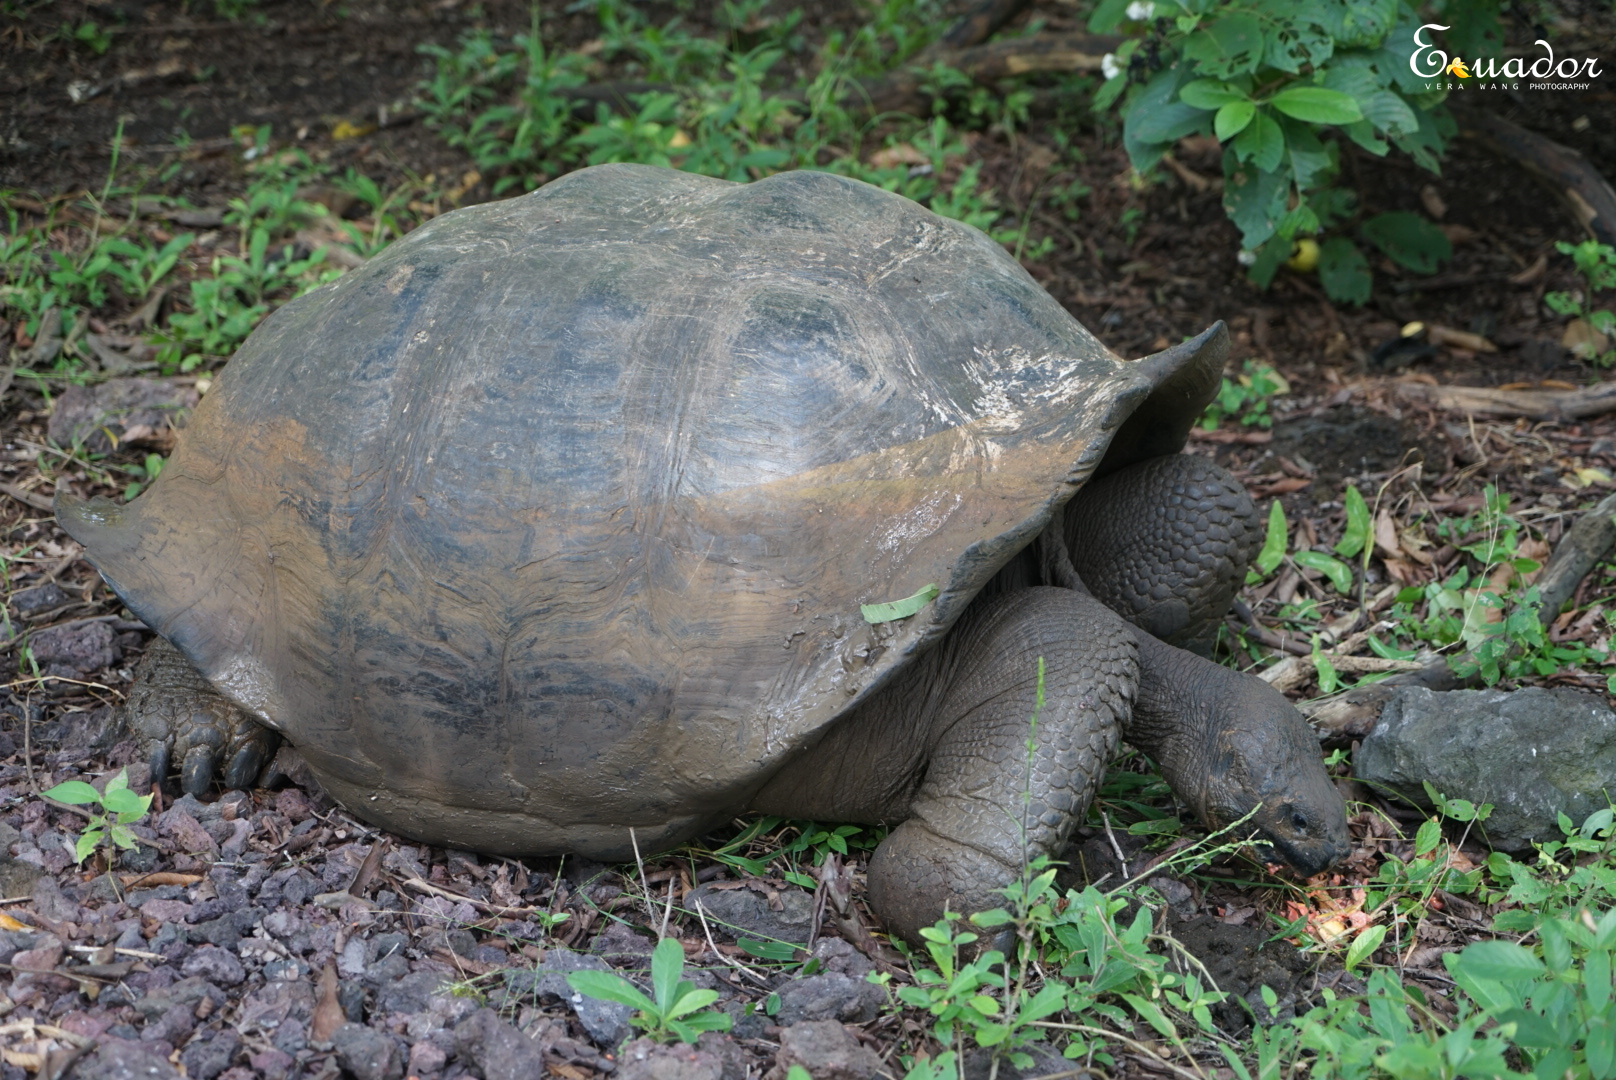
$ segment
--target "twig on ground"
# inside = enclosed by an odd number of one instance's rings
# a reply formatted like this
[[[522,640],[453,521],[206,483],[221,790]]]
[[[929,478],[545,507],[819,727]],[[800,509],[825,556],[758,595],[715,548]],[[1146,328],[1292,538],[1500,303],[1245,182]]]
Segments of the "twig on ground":
[[[1102,810],[1102,818],[1106,835],[1109,841],[1114,854],[1121,868],[1124,878],[1130,877],[1127,861],[1116,838],[1107,812]]]
[[[649,920],[654,924],[657,920],[657,912],[646,877],[645,869],[637,841],[637,835],[634,827],[630,826],[629,830],[637,868]],[[665,919],[662,924],[663,929],[658,931],[659,942],[664,935],[666,924]]]
[[[701,925],[710,951],[722,961],[748,977],[766,990],[772,990],[771,984],[762,976],[720,950],[713,939],[709,925],[706,919],[701,900],[698,896],[693,905]]]

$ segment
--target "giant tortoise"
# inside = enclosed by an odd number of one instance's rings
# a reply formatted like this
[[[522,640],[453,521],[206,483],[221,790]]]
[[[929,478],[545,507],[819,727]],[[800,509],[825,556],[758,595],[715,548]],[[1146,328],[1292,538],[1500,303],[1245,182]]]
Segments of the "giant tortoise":
[[[944,911],[993,906],[1027,855],[1057,850],[1085,808],[1120,736],[1155,756],[1178,795],[1212,825],[1244,816],[1296,869],[1315,873],[1346,852],[1345,812],[1302,717],[1275,690],[1168,642],[1203,647],[1242,577],[1256,531],[1244,489],[1209,461],[1178,452],[1219,380],[1228,345],[1223,325],[1142,361],[1111,354],[985,234],[872,186],[830,174],[798,171],[744,185],[650,167],[606,165],[574,172],[523,197],[448,213],[264,321],[203,400],[160,478],[132,503],[59,501],[59,518],[122,599],[158,633],[127,710],[160,775],[177,766],[185,790],[250,783],[281,736],[294,744],[332,796],[361,818],[431,844],[514,855],[575,852],[607,861],[671,847],[746,810],[893,826],[869,865],[869,897],[893,931],[910,936]],[[862,606],[917,596],[911,615],[870,622]]]

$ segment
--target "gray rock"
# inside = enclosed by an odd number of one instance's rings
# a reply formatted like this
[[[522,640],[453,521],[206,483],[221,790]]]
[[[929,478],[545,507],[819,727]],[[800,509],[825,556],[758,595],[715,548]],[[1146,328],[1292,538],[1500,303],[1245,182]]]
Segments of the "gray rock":
[[[611,963],[624,966],[647,967],[655,946],[655,941],[649,937],[636,932],[623,922],[612,921],[591,945],[591,951]]]
[[[182,1052],[181,1060],[185,1067],[187,1077],[193,1080],[212,1080],[229,1068],[241,1046],[241,1040],[233,1029],[226,1027],[209,1038],[193,1040]]]
[[[194,976],[182,979],[167,986],[153,991],[135,1003],[135,1008],[149,1020],[180,1006],[193,1009],[203,997],[212,997],[215,1010],[225,1004],[227,999],[225,994],[203,977]]]
[[[33,864],[13,858],[8,855],[0,854],[0,897],[12,899],[31,895],[35,886],[43,876],[43,871]]]
[[[1572,690],[1527,689],[1435,692],[1421,687],[1405,687],[1393,697],[1362,744],[1354,762],[1355,778],[1370,785],[1388,787],[1419,805],[1429,807],[1421,782],[1428,781],[1445,796],[1495,804],[1493,814],[1481,827],[1489,844],[1504,850],[1525,850],[1533,839],[1542,842],[1561,838],[1556,816],[1562,812],[1578,825],[1591,813],[1606,806],[1605,791],[1616,791],[1616,715],[1597,697]]]
[[[725,1074],[724,1063],[720,1057],[711,1051],[682,1043],[669,1046],[660,1045],[648,1038],[640,1038],[624,1046],[618,1056],[618,1066],[614,1075],[617,1080],[723,1080]]]
[[[42,669],[58,668],[82,675],[113,665],[121,658],[122,652],[115,639],[116,635],[108,624],[101,622],[72,624],[41,630],[33,635],[30,642],[34,657]]]
[[[112,451],[112,436],[121,443],[153,438],[160,435],[197,404],[199,397],[193,385],[165,379],[131,378],[113,378],[95,386],[67,386],[56,400],[47,429],[48,438],[56,445],[67,448],[78,442],[92,452],[105,454]]]
[[[203,942],[226,949],[234,949],[242,937],[249,935],[253,927],[262,920],[265,912],[260,908],[255,907],[229,912],[216,919],[200,922],[186,928],[191,941]]]
[[[163,1054],[140,1042],[103,1036],[93,1050],[75,1064],[71,1074],[74,1080],[179,1080],[180,1074]]]
[[[767,897],[748,888],[719,889],[712,885],[701,885],[686,894],[682,905],[693,912],[698,902],[715,932],[738,938],[741,934],[795,943],[807,943],[812,928],[813,899],[811,894],[797,889],[783,889],[776,895],[784,910],[774,911]]]
[[[503,1020],[492,1009],[483,1008],[477,1010],[456,1026],[453,1033],[458,1054],[478,1067],[486,1080],[525,1080],[546,1075],[545,1053],[539,1045],[512,1025]]]
[[[407,975],[393,983],[380,986],[377,993],[377,1009],[382,1013],[399,1013],[412,1014],[421,1012],[427,1009],[433,997],[441,990],[447,979],[441,974],[427,969]]]
[[[214,945],[203,945],[184,960],[181,971],[184,975],[204,977],[214,982],[228,986],[237,986],[245,980],[246,974],[242,963],[234,954]]]
[[[840,1023],[830,1020],[799,1022],[786,1028],[779,1036],[780,1047],[774,1068],[767,1074],[767,1080],[785,1080],[792,1065],[801,1065],[816,1080],[871,1080],[882,1068],[882,1061],[873,1051],[861,1045]]]
[[[512,1003],[535,996],[553,996],[567,1003],[596,1043],[609,1049],[621,1043],[629,1034],[629,1018],[634,1012],[629,1006],[588,997],[573,990],[566,980],[567,973],[580,970],[611,971],[611,967],[598,956],[576,953],[557,945],[547,951],[545,961],[532,970],[508,972],[506,976],[505,1001]]]
[[[10,596],[10,602],[19,614],[26,615],[63,606],[70,602],[67,595],[54,581],[20,590]]]
[[[837,972],[830,972],[795,980],[779,987],[780,1006],[774,1021],[785,1027],[803,1022],[832,1020],[851,1023],[863,1023],[876,1019],[886,1002],[886,996],[881,987],[861,978],[856,979]]]
[[[332,1041],[337,1056],[344,1069],[358,1080],[399,1080],[403,1075],[403,1058],[396,1042],[384,1033],[357,1023],[348,1022],[339,1026],[333,1034]]]

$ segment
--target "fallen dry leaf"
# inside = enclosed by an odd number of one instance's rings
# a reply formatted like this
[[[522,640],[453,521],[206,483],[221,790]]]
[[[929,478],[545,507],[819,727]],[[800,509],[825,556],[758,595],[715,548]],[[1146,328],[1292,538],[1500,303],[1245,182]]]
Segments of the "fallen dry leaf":
[[[1374,524],[1374,536],[1376,547],[1383,557],[1394,558],[1402,554],[1395,525],[1388,510],[1383,507],[1377,513]]]
[[[310,1039],[315,1042],[329,1042],[337,1029],[347,1019],[338,1000],[338,979],[334,966],[328,963],[321,974],[319,986],[319,999],[313,1014],[310,1030]]]

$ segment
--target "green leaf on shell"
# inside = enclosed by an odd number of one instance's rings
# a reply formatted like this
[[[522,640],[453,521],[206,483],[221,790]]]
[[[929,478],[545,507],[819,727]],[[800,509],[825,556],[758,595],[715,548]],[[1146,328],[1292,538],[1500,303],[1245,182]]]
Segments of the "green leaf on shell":
[[[935,583],[926,585],[910,596],[899,600],[881,603],[861,605],[861,612],[865,620],[871,624],[878,624],[910,617],[918,612],[939,595],[940,590]]]

